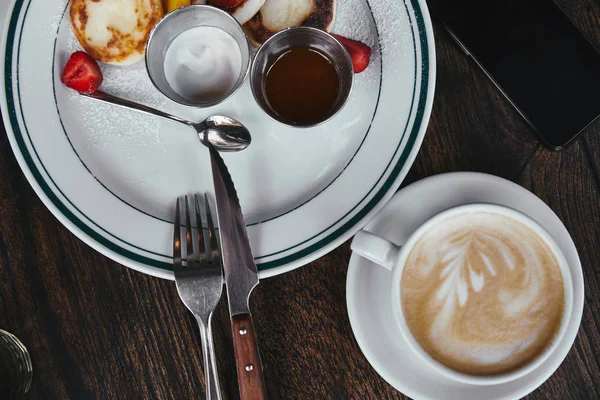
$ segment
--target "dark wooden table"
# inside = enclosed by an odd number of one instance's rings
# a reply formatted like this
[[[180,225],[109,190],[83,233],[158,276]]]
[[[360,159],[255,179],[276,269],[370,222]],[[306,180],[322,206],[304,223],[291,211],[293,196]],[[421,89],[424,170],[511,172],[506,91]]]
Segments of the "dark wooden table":
[[[204,398],[201,352],[195,322],[179,300],[173,283],[126,269],[91,249],[65,229],[42,204],[28,184],[18,166],[4,133],[0,134],[0,327],[17,335],[31,351],[35,371],[30,399],[170,399]],[[561,153],[547,150],[503,97],[439,26],[435,26],[438,76],[433,113],[425,140],[405,185],[428,176],[450,171],[479,171],[501,176],[522,185],[543,199],[565,223],[579,251],[585,275],[586,302],[580,332],[572,350],[557,372],[528,399],[600,399],[600,171],[600,124]],[[270,399],[398,399],[405,398],[377,375],[362,354],[354,338],[346,312],[345,281],[350,252],[348,242],[321,259],[285,275],[263,281],[253,296],[253,305]],[[231,399],[238,398],[230,331],[225,303],[221,305],[214,325],[223,387]],[[595,0],[563,0],[559,2],[595,44],[600,49],[600,4]]]

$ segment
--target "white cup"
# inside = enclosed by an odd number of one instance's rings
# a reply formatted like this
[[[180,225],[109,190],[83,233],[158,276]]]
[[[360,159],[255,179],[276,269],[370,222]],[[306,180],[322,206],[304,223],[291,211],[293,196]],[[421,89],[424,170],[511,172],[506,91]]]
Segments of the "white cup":
[[[430,368],[455,381],[475,385],[495,385],[515,380],[538,368],[555,350],[564,335],[571,316],[573,299],[573,285],[569,268],[566,259],[558,246],[544,228],[530,218],[521,213],[506,207],[489,204],[469,204],[451,208],[436,215],[424,223],[414,232],[402,246],[397,245],[364,230],[359,231],[354,238],[351,246],[352,250],[361,256],[392,271],[392,277],[390,281],[392,308],[398,329],[412,349]],[[411,251],[420,238],[432,228],[448,218],[476,212],[484,212],[502,215],[518,221],[531,229],[545,242],[556,258],[563,277],[565,302],[560,326],[550,345],[539,355],[529,363],[515,370],[503,374],[484,376],[470,375],[456,371],[444,365],[433,358],[421,347],[410,331],[403,313],[400,291],[400,282],[406,261]]]

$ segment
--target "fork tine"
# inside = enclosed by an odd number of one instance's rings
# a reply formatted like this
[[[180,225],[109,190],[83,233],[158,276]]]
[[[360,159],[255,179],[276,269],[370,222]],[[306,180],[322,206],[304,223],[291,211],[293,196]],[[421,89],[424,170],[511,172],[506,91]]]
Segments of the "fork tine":
[[[181,246],[181,238],[180,215],[180,200],[179,197],[176,201],[176,205],[174,227],[173,253],[173,262],[175,270],[181,269],[182,265]]]
[[[206,261],[210,262],[211,260],[210,254],[207,255],[206,245],[204,239],[202,220],[200,210],[199,198],[197,194],[195,194],[194,197],[196,219],[197,229],[197,234],[198,238],[197,239],[199,251],[200,265]]]
[[[220,263],[220,255],[217,243],[217,238],[215,233],[213,221],[209,203],[207,195],[205,193],[205,205],[207,217],[207,224],[209,237],[210,253],[212,257],[212,263]]]
[[[195,267],[194,262],[194,252],[192,240],[192,230],[190,214],[188,198],[186,194],[185,199],[186,226],[186,240],[187,262],[187,267],[190,268]]]

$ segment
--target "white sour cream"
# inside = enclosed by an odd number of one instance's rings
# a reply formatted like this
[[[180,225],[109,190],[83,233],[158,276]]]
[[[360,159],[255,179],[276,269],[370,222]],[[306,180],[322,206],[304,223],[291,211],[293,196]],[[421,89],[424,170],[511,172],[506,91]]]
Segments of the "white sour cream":
[[[224,97],[235,85],[240,75],[242,67],[242,58],[240,49],[234,38],[225,31],[219,28],[207,26],[202,26],[193,28],[182,33],[173,40],[165,55],[164,68],[166,80],[174,91],[187,100],[198,102],[206,102]]]

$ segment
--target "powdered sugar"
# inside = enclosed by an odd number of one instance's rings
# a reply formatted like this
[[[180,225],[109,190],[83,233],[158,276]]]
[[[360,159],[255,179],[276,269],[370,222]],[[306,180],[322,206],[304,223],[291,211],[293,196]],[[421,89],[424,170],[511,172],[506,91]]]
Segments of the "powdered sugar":
[[[339,34],[355,40],[361,41],[373,48],[377,44],[376,29],[366,0],[336,0],[335,19],[331,32]]]
[[[69,107],[75,108],[84,128],[86,145],[92,148],[107,150],[115,140],[124,146],[120,152],[124,151],[127,160],[135,153],[134,148],[152,146],[164,151],[160,139],[160,119],[156,117],[84,97],[73,91],[69,91]],[[104,78],[100,89],[108,93],[160,109],[169,101],[153,86],[146,71],[144,63],[141,62],[132,66],[124,67],[99,63]],[[61,71],[68,58],[75,51],[82,49],[71,29],[67,13],[60,26],[56,61],[58,65],[58,70]],[[69,135],[81,135],[81,130],[69,131]]]
[[[113,136],[124,144],[134,147],[158,146],[164,151],[160,139],[160,118],[135,111],[126,109],[110,104],[105,104],[93,99],[81,98],[81,113],[86,126],[94,126],[98,128],[91,131],[90,144],[106,143],[106,135]],[[125,67],[101,65],[104,79],[101,89],[111,94],[160,109],[164,106],[167,101],[164,97],[151,83],[143,63],[139,63],[135,66]]]
[[[59,13],[55,14],[52,18],[50,25],[46,28],[45,33],[51,36],[56,35],[64,15],[68,15],[68,11],[66,8],[68,0],[59,0],[57,7],[60,11]]]
[[[396,1],[392,2],[388,0],[369,0],[374,19],[377,23],[383,53],[397,51],[403,49],[402,55],[407,54],[404,50],[412,43],[412,34],[410,28],[408,30],[406,25],[411,24],[407,14],[404,1]]]
[[[160,123],[157,117],[146,115],[92,99],[82,97],[76,94],[79,98],[75,100],[87,132],[87,144],[95,148],[106,148],[110,142],[118,141],[126,147],[162,146],[159,133]],[[79,131],[68,134],[81,134]]]
[[[124,97],[130,100],[154,107],[160,107],[167,102],[166,98],[154,87],[147,73],[144,62],[127,67],[114,66],[105,64],[101,66],[104,78],[102,90],[115,95]]]
[[[363,85],[366,87],[375,87],[379,86],[380,76],[380,70],[379,66],[381,61],[378,33],[369,4],[366,0],[336,0],[335,19],[331,32],[365,43],[372,49],[370,65],[367,70],[359,74],[355,75],[354,82],[355,88]]]

